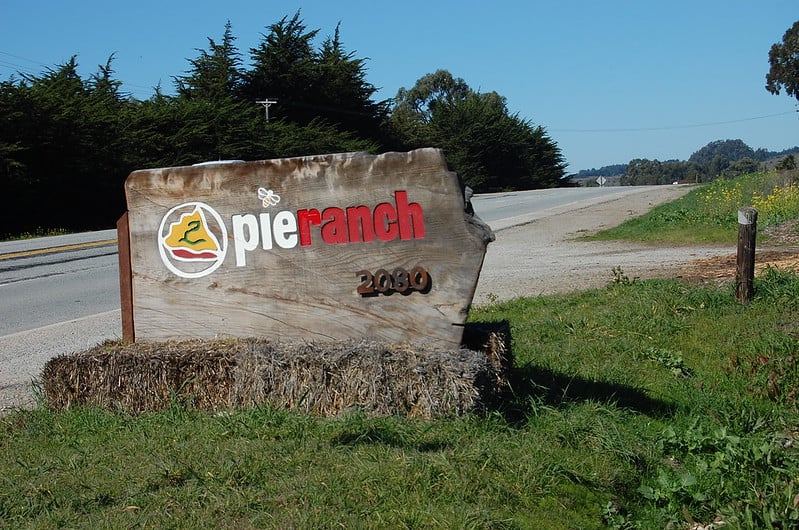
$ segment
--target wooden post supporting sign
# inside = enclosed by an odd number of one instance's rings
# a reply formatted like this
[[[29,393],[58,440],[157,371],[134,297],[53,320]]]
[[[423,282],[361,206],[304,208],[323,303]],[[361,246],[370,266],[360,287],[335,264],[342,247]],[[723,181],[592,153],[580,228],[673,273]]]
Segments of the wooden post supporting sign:
[[[737,253],[736,282],[736,294],[737,300],[741,303],[746,303],[750,301],[754,292],[754,276],[756,244],[756,233],[757,217],[758,213],[756,209],[750,207],[740,209],[738,213],[739,227]]]
[[[122,327],[122,337],[125,342],[135,342],[135,333],[133,319],[133,295],[129,231],[128,214],[126,211],[117,222],[117,236],[121,309]]]

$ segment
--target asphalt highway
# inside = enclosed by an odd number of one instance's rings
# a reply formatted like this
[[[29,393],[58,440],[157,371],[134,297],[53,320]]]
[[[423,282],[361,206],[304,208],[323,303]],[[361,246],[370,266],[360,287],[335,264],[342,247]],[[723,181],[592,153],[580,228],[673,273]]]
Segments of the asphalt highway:
[[[119,290],[116,230],[105,231],[0,243],[0,336],[41,327],[109,311],[119,308]]]

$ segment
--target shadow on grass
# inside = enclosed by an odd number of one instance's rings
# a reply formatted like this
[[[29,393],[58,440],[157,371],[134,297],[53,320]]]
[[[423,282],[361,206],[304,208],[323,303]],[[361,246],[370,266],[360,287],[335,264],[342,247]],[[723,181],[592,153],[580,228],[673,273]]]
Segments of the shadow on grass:
[[[529,365],[511,368],[509,380],[512,391],[509,397],[500,408],[509,422],[513,423],[525,420],[534,411],[530,403],[538,403],[543,406],[558,407],[569,404],[589,401],[608,404],[638,412],[649,416],[668,417],[674,413],[675,404],[651,398],[642,391],[628,386],[612,382],[594,381],[553,371],[545,368]]]
[[[504,415],[509,423],[521,422],[534,413],[535,405],[556,407],[571,403],[589,401],[610,404],[651,416],[665,417],[673,414],[675,404],[650,398],[642,391],[632,387],[612,382],[594,381],[553,371],[549,369],[528,364],[520,367],[515,367],[511,336],[511,327],[508,319],[494,322],[476,322],[467,324],[464,331],[463,345],[468,348],[484,352],[499,371],[504,373],[511,391],[500,393],[493,402],[487,404],[487,410],[497,410]]]

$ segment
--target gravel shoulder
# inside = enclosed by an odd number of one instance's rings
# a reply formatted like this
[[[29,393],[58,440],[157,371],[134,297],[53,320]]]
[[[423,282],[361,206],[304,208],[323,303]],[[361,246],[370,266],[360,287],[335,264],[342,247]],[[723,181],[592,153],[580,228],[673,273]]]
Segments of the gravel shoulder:
[[[597,242],[581,241],[577,239],[617,225],[627,220],[644,214],[659,205],[676,199],[692,190],[690,186],[659,186],[633,190],[623,196],[592,203],[578,210],[544,212],[531,219],[516,219],[511,223],[492,225],[497,240],[489,245],[473,302],[478,305],[520,297],[569,292],[604,286],[613,278],[613,268],[620,268],[628,278],[680,278],[693,268],[696,260],[713,259],[736,253],[735,247],[719,246],[669,246],[622,242]]]

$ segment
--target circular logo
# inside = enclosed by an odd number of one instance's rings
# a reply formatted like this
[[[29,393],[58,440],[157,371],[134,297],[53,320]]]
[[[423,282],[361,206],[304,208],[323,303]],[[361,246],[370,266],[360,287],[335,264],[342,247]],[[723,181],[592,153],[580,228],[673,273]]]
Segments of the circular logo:
[[[158,232],[158,245],[161,258],[165,266],[173,273],[182,278],[199,278],[210,274],[220,267],[226,256],[228,240],[226,227],[219,214],[207,204],[200,202],[187,202],[174,207],[167,212],[161,222]]]

